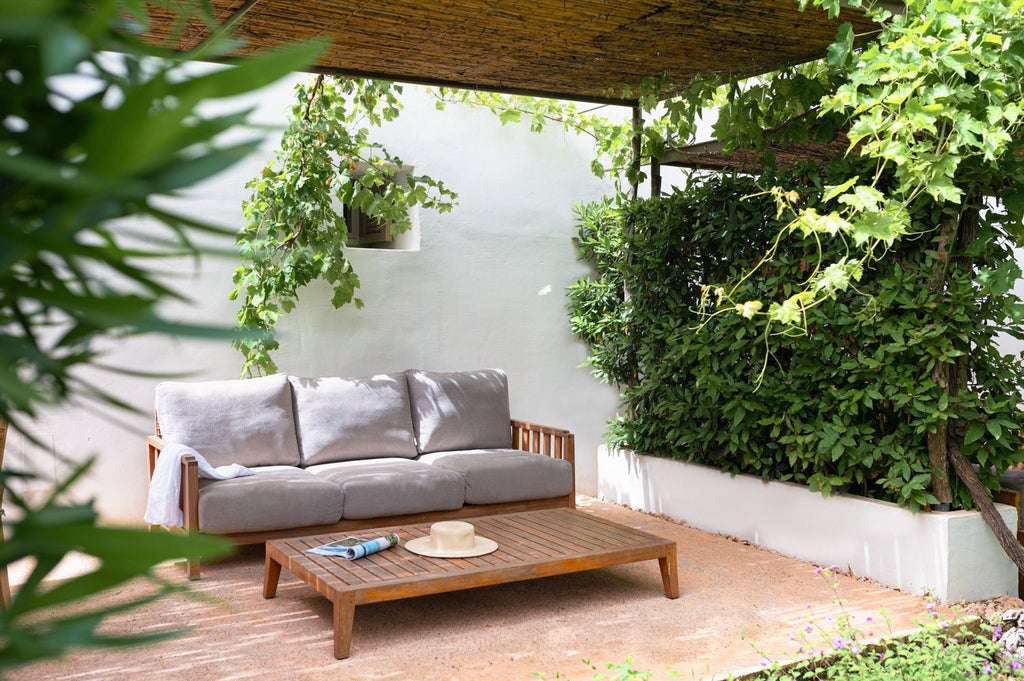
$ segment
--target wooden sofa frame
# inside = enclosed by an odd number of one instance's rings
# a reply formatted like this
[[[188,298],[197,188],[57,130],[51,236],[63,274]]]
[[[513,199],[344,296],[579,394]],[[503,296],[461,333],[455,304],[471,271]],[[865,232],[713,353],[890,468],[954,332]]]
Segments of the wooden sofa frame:
[[[567,430],[515,420],[511,420],[511,429],[514,449],[568,461],[573,466],[573,489],[568,495],[545,499],[482,505],[466,505],[456,510],[352,520],[342,520],[334,524],[298,527],[258,532],[233,533],[219,535],[239,545],[263,543],[268,540],[298,536],[357,531],[376,527],[431,522],[560,507],[575,508],[575,436]],[[198,515],[199,493],[198,465],[195,457],[185,456],[182,460],[181,507],[184,519],[184,530],[190,534],[200,533]],[[154,416],[155,434],[147,437],[148,475],[152,479],[158,456],[165,446],[158,421]],[[200,579],[200,560],[191,558],[186,566],[189,579]]]

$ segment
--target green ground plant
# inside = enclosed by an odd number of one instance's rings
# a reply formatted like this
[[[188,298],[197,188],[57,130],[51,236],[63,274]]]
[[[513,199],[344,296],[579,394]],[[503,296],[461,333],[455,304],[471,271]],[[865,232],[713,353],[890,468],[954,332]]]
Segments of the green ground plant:
[[[840,613],[819,619],[809,612],[804,626],[789,636],[795,647],[777,654],[754,648],[762,656],[759,670],[726,677],[731,681],[960,681],[988,679],[1003,681],[1024,677],[1024,665],[1017,652],[1009,650],[1002,639],[1008,634],[1001,622],[992,622],[973,617],[944,617],[934,599],[928,599],[924,611],[915,621],[915,628],[910,633],[894,630],[891,620],[883,613],[867,616],[859,621],[846,610],[839,589],[837,566],[816,568],[815,575],[827,583]],[[583,660],[593,671],[592,679],[652,681],[656,676],[630,657],[624,663],[599,665]],[[550,676],[538,672],[537,679],[568,679],[560,673]],[[669,671],[666,678],[679,679],[683,675]]]
[[[743,681],[822,681],[828,679],[859,681],[904,681],[908,679],[927,679],[931,681],[962,681],[970,679],[1004,679],[1024,678],[1024,664],[1007,653],[1001,643],[1003,625],[978,619],[962,618],[947,620],[941,616],[936,603],[930,599],[924,612],[916,621],[916,629],[907,635],[894,635],[888,618],[870,616],[859,623],[843,608],[836,577],[837,567],[816,569],[817,574],[829,584],[841,609],[841,615],[824,624],[812,619],[791,639],[799,645],[794,655],[774,659],[772,655],[762,658],[763,671],[743,676]]]
[[[652,672],[635,669],[633,658],[628,658],[623,664],[608,663],[600,666],[588,660],[582,660],[583,664],[589,667],[594,672],[591,679],[606,681],[652,681],[653,677]],[[535,677],[544,680],[549,678],[545,673],[534,673]],[[568,679],[557,672],[550,679]],[[669,674],[674,678],[679,675]]]

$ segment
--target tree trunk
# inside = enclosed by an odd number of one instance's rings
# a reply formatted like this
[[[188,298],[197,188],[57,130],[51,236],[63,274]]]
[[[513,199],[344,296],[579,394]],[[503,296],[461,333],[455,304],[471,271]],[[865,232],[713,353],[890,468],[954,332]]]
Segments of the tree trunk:
[[[948,428],[944,421],[936,426],[936,433],[929,433],[927,437],[928,455],[931,472],[931,489],[938,502],[936,510],[951,510],[952,490],[950,482],[948,466]],[[954,217],[943,219],[936,249],[939,259],[939,263],[928,284],[930,292],[940,297],[946,286],[946,276],[949,268],[951,253],[951,245],[956,237],[959,220]],[[950,395],[950,366],[936,359],[931,374],[931,379],[940,386],[945,394]]]
[[[935,433],[929,433],[927,438],[929,462],[931,469],[932,491],[938,501],[935,510],[951,511],[952,497],[952,487],[950,481],[948,466],[948,455],[949,451],[948,442],[949,436],[947,424],[943,421],[937,424]],[[949,366],[937,360],[930,377],[941,387],[944,393],[950,394]]]
[[[968,424],[962,419],[955,419],[950,421],[945,429],[947,434],[945,446],[947,456],[957,476],[966,486],[974,503],[1006,554],[1013,562],[1020,573],[1024,574],[1024,549],[1018,541],[1015,532],[1006,525],[996,509],[995,504],[973,466],[961,452]],[[977,238],[978,229],[979,207],[975,202],[970,202],[960,217],[959,236],[956,246],[960,252]],[[968,389],[970,374],[967,354],[957,358],[952,365],[943,365],[948,369],[947,394],[953,397]],[[973,262],[968,259],[958,259],[957,266],[968,269],[973,267]],[[931,456],[931,446],[929,442],[929,453]]]
[[[641,107],[637,105],[632,108],[632,128],[631,149],[632,155],[630,165],[630,169],[633,176],[630,179],[630,183],[631,189],[630,193],[633,200],[638,199],[639,180],[642,164],[642,138],[644,122]]]

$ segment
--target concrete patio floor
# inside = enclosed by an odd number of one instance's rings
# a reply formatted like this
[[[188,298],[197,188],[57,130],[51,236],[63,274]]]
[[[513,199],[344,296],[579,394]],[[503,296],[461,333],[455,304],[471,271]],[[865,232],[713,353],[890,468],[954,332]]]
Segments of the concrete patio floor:
[[[812,566],[741,542],[581,496],[580,509],[677,541],[681,598],[665,599],[656,561],[473,590],[357,607],[351,657],[343,661],[332,658],[331,604],[285,571],[275,600],[262,599],[263,560],[261,547],[248,547],[228,561],[204,567],[204,578],[194,585],[201,598],[173,597],[117,618],[107,628],[114,633],[144,633],[174,627],[193,627],[180,638],[143,648],[79,652],[60,661],[40,664],[11,673],[10,680],[73,679],[405,679],[427,681],[552,678],[583,680],[631,658],[634,669],[653,672],[653,679],[708,679],[757,668],[763,656],[787,659],[798,644],[790,639],[806,627],[821,628],[826,646],[834,620],[845,612],[862,631],[879,636],[894,631],[910,630],[928,603],[922,596],[899,592],[859,578],[840,574],[836,591]],[[147,592],[147,584],[132,584],[105,598],[123,599]],[[160,574],[183,580],[180,566],[165,566]]]

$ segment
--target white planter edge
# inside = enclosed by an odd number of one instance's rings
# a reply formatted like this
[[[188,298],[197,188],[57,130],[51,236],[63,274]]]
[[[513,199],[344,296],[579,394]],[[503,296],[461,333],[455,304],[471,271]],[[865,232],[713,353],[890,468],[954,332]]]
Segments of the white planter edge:
[[[1017,572],[978,512],[917,513],[888,502],[842,494],[825,497],[801,485],[763,480],[747,475],[732,476],[706,466],[600,446],[598,454],[598,498],[647,512],[662,514],[698,529],[742,539],[782,554],[824,566],[835,565],[855,575],[867,577],[894,588],[915,593],[930,592],[945,602],[974,601],[1006,594],[1017,596]],[[997,505],[1004,520],[1011,529],[1017,526],[1017,509],[1006,505]],[[685,547],[680,547],[680,558],[685,561]]]

